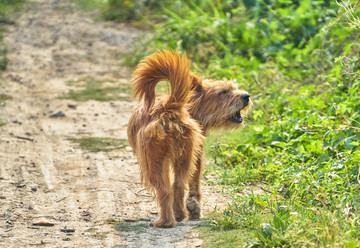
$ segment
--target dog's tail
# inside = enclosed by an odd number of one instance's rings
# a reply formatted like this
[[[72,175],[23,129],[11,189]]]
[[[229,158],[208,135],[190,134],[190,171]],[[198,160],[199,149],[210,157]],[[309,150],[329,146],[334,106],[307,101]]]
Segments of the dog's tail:
[[[170,95],[166,105],[177,104],[177,106],[182,107],[188,100],[191,87],[190,63],[186,55],[180,56],[178,52],[173,52],[165,50],[164,51],[155,53],[142,60],[133,74],[133,85],[135,93],[140,99],[144,98],[146,109],[149,110],[153,105],[155,101],[155,86],[160,81],[169,81],[171,88]]]

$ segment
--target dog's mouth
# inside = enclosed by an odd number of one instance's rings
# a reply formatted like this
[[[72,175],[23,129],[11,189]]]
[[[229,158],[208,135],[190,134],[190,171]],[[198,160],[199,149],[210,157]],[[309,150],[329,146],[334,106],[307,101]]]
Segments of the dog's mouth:
[[[240,113],[241,110],[236,111],[235,113],[230,116],[230,119],[231,121],[239,124],[243,122],[243,119],[241,115],[241,111]]]

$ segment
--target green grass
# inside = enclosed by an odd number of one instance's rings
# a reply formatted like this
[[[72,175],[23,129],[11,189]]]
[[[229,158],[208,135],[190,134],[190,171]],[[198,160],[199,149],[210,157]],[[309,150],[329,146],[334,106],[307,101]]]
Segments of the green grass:
[[[128,101],[132,99],[130,98],[131,92],[131,88],[130,84],[125,83],[121,83],[117,81],[111,80],[106,80],[84,79],[86,80],[75,81],[71,81],[67,82],[68,85],[76,88],[70,91],[65,95],[60,98],[65,99],[70,99],[76,101],[82,102],[91,100],[102,101]]]
[[[229,247],[227,248],[236,247],[244,247],[248,240],[255,239],[255,233],[250,229],[233,230],[229,229],[219,229],[215,227],[214,223],[216,223],[222,219],[222,214],[216,211],[201,219],[199,226],[194,229],[194,231],[200,234],[200,238],[204,241],[202,247],[212,248],[221,247]]]
[[[5,107],[6,105],[6,101],[8,100],[12,100],[13,98],[12,96],[4,94],[0,94],[0,107]],[[6,125],[4,124],[6,123],[0,120],[0,126]],[[0,69],[1,67],[1,57],[0,59]]]
[[[98,232],[98,229],[93,227],[91,228],[90,228],[84,231],[90,233],[90,237],[100,240],[102,240],[106,239],[107,235],[110,232]]]
[[[161,11],[162,7],[166,5],[166,1],[147,1],[137,0],[133,1],[113,0],[106,1],[100,0],[71,0],[75,3],[82,9],[86,11],[98,11],[97,19],[126,22],[143,29],[152,25],[147,19],[154,13],[151,11]]]
[[[110,80],[106,80],[84,79],[86,80],[74,81],[69,81],[66,83],[76,89],[71,90],[65,95],[60,98],[64,99],[68,99],[81,102],[92,100],[101,101],[130,101],[132,92],[131,85],[127,83],[119,83],[118,81]],[[157,84],[155,90],[157,95],[169,94],[169,86],[168,82],[162,81]]]
[[[255,240],[256,238],[254,234],[250,230],[215,230],[210,227],[202,227],[198,230],[201,234],[200,238],[204,240],[202,247],[212,248],[225,247],[223,248],[244,247],[248,242],[248,240]]]
[[[0,23],[5,24],[14,24],[14,22],[8,18],[12,15],[21,9],[22,4],[26,2],[25,0],[0,0]]]
[[[0,71],[5,69],[7,68],[8,60],[6,56],[7,52],[7,50],[1,43],[6,31],[6,26],[4,25],[11,25],[15,24],[15,23],[11,16],[16,12],[20,10],[23,3],[25,3],[25,0],[0,0]]]
[[[118,220],[111,218],[104,220],[104,224],[113,224],[122,223],[122,221],[120,220]]]
[[[130,223],[125,222],[121,223],[118,223],[114,224],[115,229],[120,232],[134,232],[138,234],[141,233],[145,232],[149,227],[149,225],[148,224],[140,223]]]
[[[158,83],[155,88],[155,91],[157,95],[163,95],[167,94],[167,96],[170,92],[170,87],[169,83],[165,81],[162,81]]]
[[[111,151],[125,148],[128,144],[128,141],[125,139],[118,139],[103,137],[84,137],[82,138],[70,138],[69,140],[74,143],[77,144],[80,148],[89,152],[107,152]]]
[[[80,8],[86,11],[90,11],[99,10],[101,11],[105,9],[107,5],[106,2],[107,1],[99,0],[72,0],[72,2],[76,3]]]
[[[205,146],[205,150],[206,154],[210,154],[213,149],[216,149],[217,144],[244,144],[253,134],[253,130],[249,129],[248,125],[251,125],[251,123],[246,123],[246,125],[244,129],[232,130],[214,130],[209,132],[206,138]]]

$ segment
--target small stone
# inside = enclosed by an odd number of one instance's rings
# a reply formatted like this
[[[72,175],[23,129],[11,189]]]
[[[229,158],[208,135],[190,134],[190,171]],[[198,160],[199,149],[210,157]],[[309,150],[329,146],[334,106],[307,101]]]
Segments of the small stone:
[[[68,108],[72,109],[76,109],[77,107],[77,105],[73,104],[68,104],[68,106],[67,104]]]
[[[146,217],[145,218],[141,218],[138,220],[143,221],[151,221],[151,219]]]
[[[135,219],[124,219],[125,222],[137,222],[137,220]]]
[[[75,232],[75,229],[69,229],[65,227],[65,228],[60,229],[61,232],[70,233]]]
[[[59,112],[54,113],[49,116],[50,118],[54,118],[65,117],[65,114],[61,111],[57,111]]]

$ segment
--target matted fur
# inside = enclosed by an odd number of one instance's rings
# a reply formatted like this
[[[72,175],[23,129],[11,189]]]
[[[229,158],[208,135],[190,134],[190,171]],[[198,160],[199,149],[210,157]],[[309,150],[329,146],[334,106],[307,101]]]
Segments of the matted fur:
[[[171,227],[175,225],[175,220],[180,221],[189,215],[189,219],[198,219],[201,214],[200,199],[201,201],[200,181],[202,166],[202,148],[206,131],[213,128],[229,129],[243,127],[242,115],[250,109],[251,103],[249,94],[245,91],[239,90],[233,82],[226,80],[203,80],[197,75],[190,73],[190,64],[186,56],[181,56],[176,52],[162,51],[145,58],[134,72],[134,92],[141,100],[138,106],[130,119],[128,126],[128,134],[129,142],[137,157],[140,167],[142,181],[147,188],[155,191],[157,199],[161,209],[159,220],[153,223],[156,227]],[[163,80],[169,81],[171,86],[170,96],[155,98],[155,87],[158,82]],[[189,191],[185,208],[184,196],[189,185]],[[171,167],[174,173],[174,181],[171,185]]]

